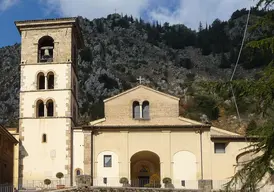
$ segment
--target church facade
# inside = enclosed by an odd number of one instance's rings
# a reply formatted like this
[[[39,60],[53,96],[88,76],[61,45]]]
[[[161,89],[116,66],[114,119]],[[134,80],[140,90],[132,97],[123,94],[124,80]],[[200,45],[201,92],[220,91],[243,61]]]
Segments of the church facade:
[[[19,162],[19,187],[27,187],[28,182],[47,179],[55,179],[56,172],[63,172],[66,186],[76,185],[76,175],[91,175],[93,185],[102,186],[121,186],[119,179],[126,176],[132,186],[143,186],[150,182],[151,176],[155,175],[161,179],[169,176],[176,188],[198,188],[198,180],[225,181],[235,173],[235,166],[244,151],[240,150],[248,144],[243,136],[179,116],[179,98],[158,91],[143,85],[138,86],[105,100],[104,105],[105,117],[94,121],[86,126],[77,127],[78,100],[77,51],[83,47],[83,41],[76,18],[64,18],[60,19],[21,21],[15,23],[21,35],[21,61],[20,66],[21,72],[19,134],[20,143]]]
[[[179,116],[179,98],[160,92],[143,85],[140,85],[104,101],[105,113],[105,118],[91,122],[89,126],[74,128],[74,150],[77,151],[74,155],[74,167],[79,170],[83,171],[83,174],[91,174],[93,178],[93,184],[101,186],[121,186],[119,179],[123,177],[127,178],[132,186],[143,186],[150,182],[151,176],[156,174],[161,179],[167,177],[171,178],[173,183],[176,188],[185,188],[198,189],[198,180],[209,180],[213,181],[213,187],[218,188],[228,180],[235,172],[236,159],[240,157],[242,152],[241,149],[248,145],[243,136],[188,119]],[[79,157],[78,154],[84,155]]]

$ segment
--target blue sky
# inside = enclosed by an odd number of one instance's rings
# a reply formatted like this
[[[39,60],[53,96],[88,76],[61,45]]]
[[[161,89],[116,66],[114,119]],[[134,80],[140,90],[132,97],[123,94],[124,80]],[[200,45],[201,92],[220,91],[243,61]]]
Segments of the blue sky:
[[[91,19],[101,17],[106,17],[109,13],[114,13],[115,9],[120,13],[132,15],[135,17],[141,17],[148,21],[157,20],[161,22],[161,23],[168,22],[172,24],[182,23],[193,29],[197,29],[199,22],[206,23],[211,23],[214,19],[218,18],[222,20],[227,20],[236,9],[247,8],[255,4],[254,0],[0,0],[0,20],[1,24],[0,37],[0,47],[20,43],[20,36],[13,22],[19,20],[51,18],[74,16],[82,16]]]

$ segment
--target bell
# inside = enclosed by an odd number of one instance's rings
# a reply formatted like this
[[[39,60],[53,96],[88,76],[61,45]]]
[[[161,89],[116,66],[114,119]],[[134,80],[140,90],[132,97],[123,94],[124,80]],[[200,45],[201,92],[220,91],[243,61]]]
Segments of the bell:
[[[49,57],[50,56],[49,51],[49,49],[45,49],[44,54],[44,56]]]

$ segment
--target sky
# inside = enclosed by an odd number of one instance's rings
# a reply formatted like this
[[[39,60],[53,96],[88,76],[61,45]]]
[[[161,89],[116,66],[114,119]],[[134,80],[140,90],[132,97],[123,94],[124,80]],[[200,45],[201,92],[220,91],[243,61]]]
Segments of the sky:
[[[51,18],[83,16],[84,17],[90,19],[105,17],[109,14],[116,12],[131,15],[138,18],[141,17],[146,21],[158,21],[161,23],[168,22],[171,24],[176,24],[181,23],[192,29],[197,29],[200,21],[205,25],[205,23],[211,24],[216,18],[223,20],[228,20],[233,12],[238,9],[246,8],[248,9],[256,3],[256,0],[0,0],[0,21],[1,25],[0,30],[0,47],[11,45],[16,43],[20,43],[20,36],[14,24],[14,21]]]

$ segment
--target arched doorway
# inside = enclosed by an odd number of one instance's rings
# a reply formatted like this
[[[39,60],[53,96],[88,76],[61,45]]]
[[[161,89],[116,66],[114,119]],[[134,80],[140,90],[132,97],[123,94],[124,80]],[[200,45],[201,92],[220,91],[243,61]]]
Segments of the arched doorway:
[[[131,164],[131,186],[136,187],[143,187],[150,182],[150,179],[152,175],[157,175],[160,179],[160,159],[158,155],[152,152],[148,151],[141,151],[136,153],[130,158]]]

